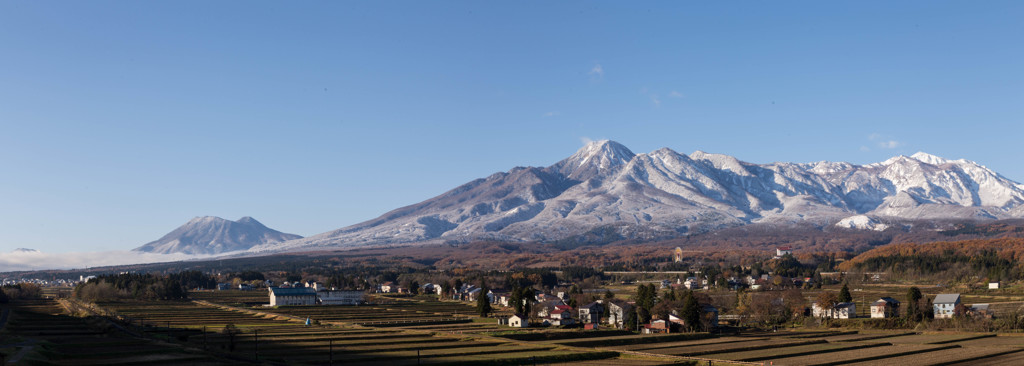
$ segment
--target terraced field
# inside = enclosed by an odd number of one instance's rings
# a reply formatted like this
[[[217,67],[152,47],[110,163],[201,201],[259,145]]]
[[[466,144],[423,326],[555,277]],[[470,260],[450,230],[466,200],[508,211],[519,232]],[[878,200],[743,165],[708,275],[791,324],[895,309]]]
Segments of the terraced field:
[[[895,364],[899,365],[964,364],[1014,364],[1024,362],[1024,337],[1011,335],[938,333],[920,334],[906,332],[814,330],[752,333],[730,336],[713,336],[707,333],[639,335],[618,331],[593,331],[546,329],[515,330],[498,326],[493,320],[470,316],[472,308],[466,304],[419,299],[394,299],[393,303],[362,306],[321,306],[268,308],[248,305],[236,307],[200,302],[119,302],[98,304],[100,309],[114,315],[120,324],[101,317],[79,318],[61,315],[62,309],[52,300],[22,305],[0,336],[0,350],[7,358],[21,352],[31,363],[88,365],[179,364],[211,365],[264,363],[298,365],[327,365],[335,362],[354,365],[473,364],[565,364],[626,366],[635,365],[657,365],[696,361],[701,365],[771,364],[776,365]],[[217,296],[219,304],[245,303],[250,293],[240,291]],[[31,346],[30,352],[19,351]]]
[[[974,365],[979,366],[991,366],[1014,365],[1020,365],[1024,364],[1024,352],[1013,353],[975,360],[963,361],[952,364],[958,366],[970,366]]]
[[[189,302],[175,303],[126,303],[100,303],[103,308],[111,310],[124,317],[138,328],[154,337],[161,337],[188,344],[196,348],[223,352],[247,359],[293,364],[326,364],[343,360],[348,364],[361,365],[438,363],[449,364],[500,363],[518,364],[539,362],[573,361],[614,358],[620,356],[615,352],[566,348],[552,344],[528,344],[492,338],[478,338],[447,334],[443,331],[368,327],[356,324],[351,326],[304,325],[301,315],[313,315],[329,319],[364,319],[361,311],[375,310],[369,307],[286,307],[266,310],[284,313],[289,317],[282,317],[271,314],[255,314],[246,309],[231,309]],[[399,305],[395,311],[412,315],[435,316],[438,309],[448,309],[450,305],[437,306],[428,304],[422,307]]]
[[[977,360],[981,358],[1010,353],[1017,353],[1021,350],[1010,347],[956,347],[937,351],[897,357],[886,358],[884,361],[895,365],[918,366],[934,365],[939,363],[958,362],[958,361],[969,362]],[[876,365],[880,362],[878,360],[851,364],[853,365],[864,366]]]
[[[851,350],[883,346],[887,346],[889,344],[873,343],[868,343],[864,344],[856,343],[817,343],[781,348],[770,348],[746,351],[718,353],[708,356],[715,359],[733,360],[740,361],[754,361],[769,360],[778,357],[779,352],[785,352],[786,356],[808,355]]]
[[[198,365],[249,364],[243,361],[228,360],[205,352],[193,350],[177,345],[137,338],[114,327],[102,318],[80,318],[63,315],[63,309],[53,300],[22,301],[12,306],[10,318],[5,328],[0,344],[17,344],[13,349],[17,351],[7,355],[8,359],[19,357],[22,364],[73,365],[126,365],[193,364]]]
[[[885,359],[910,354],[922,353],[954,347],[955,346],[931,345],[891,345],[885,346],[860,349],[792,357],[785,357],[785,355],[781,355],[777,358],[768,359],[775,365],[793,366],[808,365],[823,365],[844,364],[867,361],[881,362]]]

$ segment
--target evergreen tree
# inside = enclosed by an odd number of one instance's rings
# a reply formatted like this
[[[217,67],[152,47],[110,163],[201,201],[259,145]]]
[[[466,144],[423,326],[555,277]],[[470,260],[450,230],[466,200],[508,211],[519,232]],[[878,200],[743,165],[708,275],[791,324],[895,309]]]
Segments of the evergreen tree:
[[[487,296],[489,290],[485,285],[481,290],[477,298],[477,310],[481,317],[486,317],[492,312],[492,308]]]
[[[512,289],[510,296],[510,301],[513,305],[514,312],[517,314],[523,314],[524,307],[523,302],[522,293],[520,288],[517,287]]]
[[[909,287],[907,294],[907,302],[905,306],[905,315],[909,320],[916,321],[921,321],[922,315],[919,310],[919,303],[921,302],[922,294],[920,290],[916,287]]]
[[[605,291],[604,298],[607,299],[611,299],[615,297],[615,294],[609,289]]]
[[[691,291],[688,291],[685,296],[681,315],[686,325],[690,331],[696,331],[700,328],[701,312],[701,308],[695,297]]]
[[[524,315],[529,317],[531,312],[532,304],[536,299],[534,289],[530,287],[525,287],[520,289],[521,293],[519,298],[523,299],[522,304],[522,310]]]
[[[850,302],[853,300],[850,292],[846,283],[844,283],[843,287],[842,287],[838,296],[838,301],[841,302]]]

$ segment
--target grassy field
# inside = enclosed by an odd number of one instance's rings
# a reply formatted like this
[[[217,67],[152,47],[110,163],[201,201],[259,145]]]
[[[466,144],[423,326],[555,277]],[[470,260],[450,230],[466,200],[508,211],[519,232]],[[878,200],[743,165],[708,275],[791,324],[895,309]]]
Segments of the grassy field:
[[[472,316],[470,305],[423,298],[390,299],[391,303],[360,306],[292,306],[271,308],[253,305],[253,292],[226,291],[203,293],[203,301],[131,302],[127,301],[96,304],[116,321],[96,316],[86,318],[65,316],[55,300],[24,303],[14,307],[10,323],[0,334],[0,353],[9,358],[31,346],[24,359],[32,364],[118,365],[149,364],[256,364],[323,365],[335,362],[356,365],[446,364],[451,365],[506,364],[654,365],[688,363],[719,365],[759,363],[781,365],[873,364],[888,363],[915,365],[946,364],[1009,364],[1024,360],[1024,336],[962,333],[801,329],[776,332],[745,332],[741,335],[718,336],[705,333],[638,335],[620,331],[590,331],[538,328],[518,330],[498,326],[494,320]],[[304,325],[308,316],[312,324]]]
[[[226,353],[247,359],[296,364],[324,364],[344,359],[345,363],[358,365],[436,363],[446,364],[501,363],[513,364],[618,358],[615,352],[568,348],[553,344],[528,344],[493,338],[468,337],[452,333],[450,324],[441,323],[439,329],[366,326],[376,313],[392,321],[415,319],[447,319],[452,309],[462,309],[463,305],[455,303],[433,303],[416,301],[378,307],[358,306],[285,307],[262,309],[270,313],[257,313],[248,309],[233,309],[190,302],[168,303],[123,302],[99,304],[104,308],[117,313],[151,336],[188,344],[196,348]],[[326,322],[343,321],[345,325],[303,325],[305,316]],[[465,316],[459,324],[485,328],[492,325],[475,323]],[[235,335],[225,330],[227,325],[232,324]]]
[[[118,330],[104,318],[82,318],[63,315],[63,309],[53,300],[21,301],[10,307],[11,313],[10,318],[0,337],[0,344],[17,344],[4,354],[8,360],[20,353],[20,364],[73,365],[134,365],[183,364],[208,365],[221,364],[245,364],[173,344],[135,337]]]

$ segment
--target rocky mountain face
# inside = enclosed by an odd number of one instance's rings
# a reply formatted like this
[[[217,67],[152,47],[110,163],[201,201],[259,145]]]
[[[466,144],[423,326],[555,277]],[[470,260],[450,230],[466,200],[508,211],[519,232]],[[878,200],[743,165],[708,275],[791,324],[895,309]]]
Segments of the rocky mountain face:
[[[243,217],[236,222],[213,216],[206,216],[193,219],[157,240],[134,249],[134,251],[158,253],[215,254],[234,251],[246,250],[256,245],[273,244],[303,238],[298,235],[283,233],[269,228],[251,217]]]
[[[569,157],[548,167],[521,167],[472,181],[431,199],[389,212],[376,219],[304,239],[255,246],[249,251],[260,252],[436,241],[464,242],[475,240],[533,241],[597,241],[623,239],[659,240],[705,231],[754,223],[787,223],[806,222],[852,228],[880,230],[886,227],[877,220],[994,219],[1024,217],[1024,187],[972,161],[950,160],[923,153],[895,157],[880,163],[861,165],[839,162],[752,164],[730,156],[699,151],[687,155],[665,148],[640,155],[613,141],[599,141],[588,144]]]

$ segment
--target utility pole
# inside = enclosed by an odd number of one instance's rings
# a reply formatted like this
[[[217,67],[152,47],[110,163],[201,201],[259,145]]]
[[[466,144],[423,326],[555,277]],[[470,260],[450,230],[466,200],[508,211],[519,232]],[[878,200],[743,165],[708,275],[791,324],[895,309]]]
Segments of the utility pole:
[[[333,366],[333,339],[329,339],[329,365],[332,366]]]
[[[258,344],[259,346],[258,339],[258,329],[256,329],[254,330],[255,334],[255,348],[254,352],[256,360],[258,361]]]

